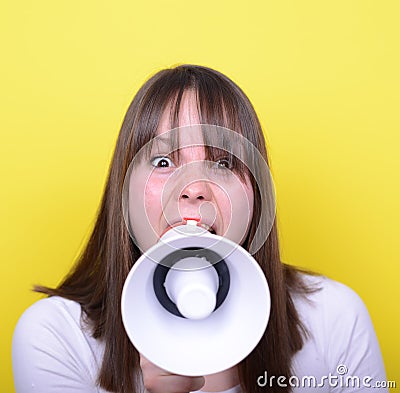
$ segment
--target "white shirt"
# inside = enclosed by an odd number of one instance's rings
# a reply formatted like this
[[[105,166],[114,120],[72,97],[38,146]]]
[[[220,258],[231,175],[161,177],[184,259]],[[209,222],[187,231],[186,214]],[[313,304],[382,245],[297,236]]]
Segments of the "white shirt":
[[[293,393],[314,391],[321,392],[359,392],[370,393],[373,386],[386,380],[382,358],[376,336],[368,313],[362,301],[355,292],[342,284],[323,277],[315,277],[307,276],[308,283],[320,286],[321,290],[311,294],[308,298],[294,297],[294,301],[299,314],[310,334],[303,347],[293,358],[294,373],[290,380],[278,380],[279,376],[269,376],[267,370],[254,383],[258,383],[262,386],[268,386],[270,382],[294,386]],[[21,317],[14,332],[12,357],[14,378],[16,393],[36,392],[41,393],[106,393],[96,383],[98,373],[101,365],[104,347],[102,342],[93,338],[89,328],[81,318],[81,308],[78,303],[59,297],[51,297],[40,300],[27,309]],[[238,386],[224,393],[241,393]],[[374,392],[389,392],[386,388],[375,388]]]

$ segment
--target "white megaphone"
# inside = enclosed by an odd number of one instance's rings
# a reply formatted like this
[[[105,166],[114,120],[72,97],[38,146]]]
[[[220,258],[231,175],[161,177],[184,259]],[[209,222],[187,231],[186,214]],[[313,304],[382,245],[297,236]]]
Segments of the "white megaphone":
[[[131,270],[124,285],[121,302],[123,323],[129,338],[138,351],[154,364],[172,373],[189,376],[203,376],[223,371],[239,363],[256,347],[266,329],[270,311],[270,293],[264,274],[255,259],[244,249],[228,239],[212,234],[200,226],[194,221],[188,220],[186,225],[176,226],[163,235],[158,243],[141,256]]]

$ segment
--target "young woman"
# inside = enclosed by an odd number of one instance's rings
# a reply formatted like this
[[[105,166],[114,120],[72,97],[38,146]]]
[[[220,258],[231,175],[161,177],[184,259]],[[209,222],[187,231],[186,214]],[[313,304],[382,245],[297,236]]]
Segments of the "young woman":
[[[32,392],[101,392],[138,393],[146,390],[152,393],[177,393],[201,390],[212,392],[295,392],[300,391],[345,392],[355,391],[354,385],[343,380],[346,375],[358,378],[359,390],[367,392],[374,382],[386,380],[378,343],[368,313],[359,297],[347,287],[324,277],[307,274],[280,261],[276,221],[269,225],[262,211],[263,200],[271,196],[271,190],[241,163],[217,149],[199,146],[180,150],[178,154],[142,155],[151,174],[146,177],[136,173],[131,185],[138,192],[130,202],[131,228],[125,224],[121,197],[128,168],[142,148],[154,139],[177,127],[184,131],[187,126],[205,124],[224,127],[248,140],[258,151],[263,160],[268,161],[262,129],[251,103],[238,86],[219,72],[200,66],[184,65],[159,72],[147,81],[135,96],[126,114],[115,149],[105,190],[95,227],[86,247],[73,269],[57,288],[36,287],[37,291],[50,295],[31,306],[23,315],[16,328],[13,341],[13,370],[17,393]],[[157,367],[138,353],[127,337],[122,322],[120,305],[123,285],[130,270],[143,251],[155,243],[169,227],[187,217],[198,217],[203,203],[212,207],[209,219],[217,235],[229,236],[232,221],[242,235],[233,239],[249,250],[257,240],[253,254],[267,278],[271,294],[271,311],[268,326],[258,346],[240,364],[214,375],[191,377],[171,374]],[[233,187],[225,186],[223,192],[216,182],[208,182],[201,178],[174,186],[173,174],[185,166],[202,160],[213,161],[217,168],[224,168],[236,175]],[[258,229],[270,225],[263,242],[256,239]],[[180,192],[166,194],[167,183]],[[166,210],[176,212],[169,217]]]

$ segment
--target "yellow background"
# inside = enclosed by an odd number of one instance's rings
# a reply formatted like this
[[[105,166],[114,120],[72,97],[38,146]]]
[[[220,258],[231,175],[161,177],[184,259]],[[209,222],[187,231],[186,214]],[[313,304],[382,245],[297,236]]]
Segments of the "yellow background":
[[[132,96],[148,76],[164,67],[179,63],[196,63],[213,67],[225,73],[237,82],[251,98],[266,130],[277,191],[278,215],[284,260],[328,275],[349,285],[359,293],[369,309],[381,346],[389,378],[400,386],[399,235],[400,108],[399,1],[358,0],[202,1],[62,1],[4,0],[2,4],[0,27],[1,47],[0,80],[1,92],[0,187],[1,251],[0,392],[13,392],[11,361],[11,339],[14,326],[23,310],[40,297],[29,290],[35,282],[55,286],[69,269],[90,230],[100,198],[113,148],[122,119]]]

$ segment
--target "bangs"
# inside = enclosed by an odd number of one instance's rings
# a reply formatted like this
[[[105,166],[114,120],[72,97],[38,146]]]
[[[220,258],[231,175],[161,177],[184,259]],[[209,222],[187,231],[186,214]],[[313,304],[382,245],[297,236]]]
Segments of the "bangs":
[[[205,148],[205,160],[212,162],[220,160],[227,160],[230,169],[237,173],[240,177],[244,177],[249,172],[245,163],[248,161],[249,155],[243,140],[243,136],[241,132],[240,122],[237,116],[237,108],[231,100],[228,100],[230,94],[223,94],[219,86],[206,86],[199,84],[194,88],[192,87],[183,91],[179,91],[175,100],[169,105],[169,121],[170,129],[179,129],[180,132],[173,133],[169,133],[171,150],[173,151],[173,158],[178,162],[180,162],[179,152],[182,147],[201,145]],[[185,93],[192,93],[195,101],[197,113],[200,121],[200,125],[188,126],[182,126],[179,121],[182,109],[182,100]],[[199,132],[193,139],[188,135],[182,134],[185,132]]]

